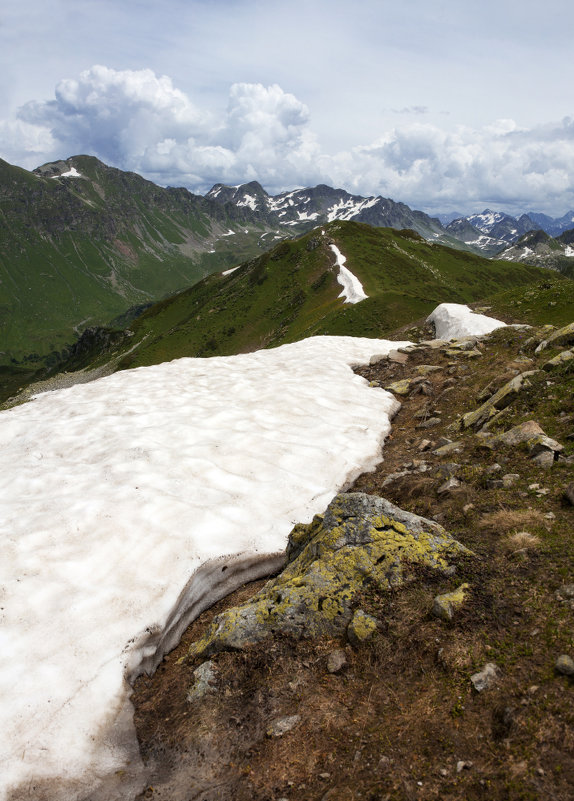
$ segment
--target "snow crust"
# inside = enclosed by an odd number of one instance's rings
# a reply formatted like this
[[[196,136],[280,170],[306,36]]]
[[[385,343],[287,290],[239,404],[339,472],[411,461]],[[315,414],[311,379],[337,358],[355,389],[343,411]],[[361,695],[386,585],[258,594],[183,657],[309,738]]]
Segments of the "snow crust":
[[[344,302],[353,303],[358,303],[368,297],[364,291],[361,283],[357,277],[345,266],[346,258],[335,245],[331,244],[330,247],[336,257],[339,270],[337,277],[338,282],[342,285],[343,289],[339,296],[344,298]]]
[[[567,245],[565,249],[564,255],[567,257],[573,257],[574,255],[574,248],[568,245]]]
[[[468,306],[460,304],[448,303],[442,303],[428,316],[427,321],[434,324],[437,339],[448,340],[469,336],[480,336],[489,333],[497,328],[504,327],[505,323],[490,317],[472,312]]]
[[[238,267],[231,268],[227,270],[223,271],[222,271],[221,275],[226,276],[231,274],[237,270],[238,270],[241,265],[236,266]]]
[[[279,348],[231,357],[189,359],[118,373],[93,382],[39,395],[29,403],[0,413],[1,586],[0,737],[0,799],[116,801],[135,797],[145,781],[134,732],[128,680],[156,666],[195,615],[239,584],[279,568],[290,527],[322,511],[336,492],[380,460],[382,443],[399,403],[382,389],[370,387],[349,368],[407,343],[346,337],[317,337]]]

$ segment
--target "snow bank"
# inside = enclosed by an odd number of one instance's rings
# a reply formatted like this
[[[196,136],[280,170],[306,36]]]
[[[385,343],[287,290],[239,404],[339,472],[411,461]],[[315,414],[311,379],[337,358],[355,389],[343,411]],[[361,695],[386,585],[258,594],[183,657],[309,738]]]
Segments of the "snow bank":
[[[484,315],[472,312],[468,306],[454,303],[443,303],[436,308],[426,320],[434,325],[437,338],[446,340],[459,338],[467,336],[478,336],[487,334],[496,329],[505,326],[505,323]]]
[[[339,272],[337,278],[338,282],[342,285],[343,289],[339,296],[344,298],[344,302],[357,303],[368,297],[364,291],[361,283],[357,277],[349,270],[344,266],[346,258],[335,245],[331,244],[330,247],[336,257],[339,268]]]
[[[33,401],[0,414],[1,589],[0,738],[0,799],[87,800],[113,801],[133,797],[144,780],[131,718],[128,679],[153,668],[178,639],[184,626],[208,604],[250,578],[263,575],[278,567],[290,528],[324,509],[337,490],[380,460],[380,446],[398,404],[387,392],[370,387],[348,367],[407,343],[343,337],[319,337],[271,350],[226,358],[187,359],[115,374],[95,382],[37,396]]]

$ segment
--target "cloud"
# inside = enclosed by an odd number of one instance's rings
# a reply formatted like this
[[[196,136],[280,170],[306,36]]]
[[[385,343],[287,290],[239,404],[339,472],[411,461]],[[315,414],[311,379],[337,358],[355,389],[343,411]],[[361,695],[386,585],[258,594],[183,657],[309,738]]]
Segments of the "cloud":
[[[531,208],[559,214],[574,205],[574,121],[568,117],[559,123],[521,129],[511,120],[498,120],[484,127],[462,126],[449,130],[419,119],[428,110],[421,106],[404,107],[405,123],[384,132],[374,141],[332,154],[323,152],[313,130],[309,108],[296,97],[276,84],[238,83],[231,86],[226,107],[218,113],[203,111],[166,76],[158,76],[150,69],[117,71],[104,66],[94,66],[76,78],[58,82],[53,100],[29,102],[20,109],[17,119],[0,123],[4,157],[18,161],[36,159],[34,167],[41,161],[88,152],[115,166],[139,172],[160,184],[185,185],[193,191],[204,192],[217,182],[236,184],[257,179],[271,192],[323,182],[363,194],[382,194],[428,210],[452,207],[473,209],[490,203],[509,210]]]

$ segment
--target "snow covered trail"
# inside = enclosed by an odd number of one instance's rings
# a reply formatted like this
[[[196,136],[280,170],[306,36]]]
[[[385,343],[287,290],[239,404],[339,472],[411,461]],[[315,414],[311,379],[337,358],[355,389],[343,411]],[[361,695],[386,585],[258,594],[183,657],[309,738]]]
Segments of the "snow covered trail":
[[[175,643],[191,616],[250,577],[263,575],[279,565],[291,526],[323,510],[336,492],[381,459],[381,445],[398,404],[385,390],[370,388],[349,368],[406,343],[345,337],[318,337],[278,348],[232,357],[189,359],[118,373],[98,380],[38,396],[33,401],[0,414],[0,496],[2,500],[0,586],[0,777],[0,799],[117,801],[132,798],[145,780],[137,749],[127,680],[154,666]]]
[[[338,282],[342,285],[343,289],[338,297],[343,297],[345,302],[356,304],[368,297],[364,291],[360,281],[349,269],[344,266],[346,258],[335,245],[331,244],[330,247],[336,257],[339,268],[339,272],[337,278]]]

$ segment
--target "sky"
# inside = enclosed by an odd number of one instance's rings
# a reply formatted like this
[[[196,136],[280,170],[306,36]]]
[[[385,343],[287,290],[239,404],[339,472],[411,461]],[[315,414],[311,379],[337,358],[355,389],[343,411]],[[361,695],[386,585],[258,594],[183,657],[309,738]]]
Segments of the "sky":
[[[432,213],[455,211],[470,213],[489,207],[516,214],[529,210],[560,216],[574,206],[574,60],[572,56],[574,5],[568,0],[487,0],[473,4],[450,0],[244,0],[31,0],[3,0],[0,10],[0,157],[30,170],[47,161],[88,153],[111,165],[139,173],[161,185],[183,186],[202,194],[217,182],[235,185],[256,179],[271,193],[324,183],[364,195],[380,194]]]

